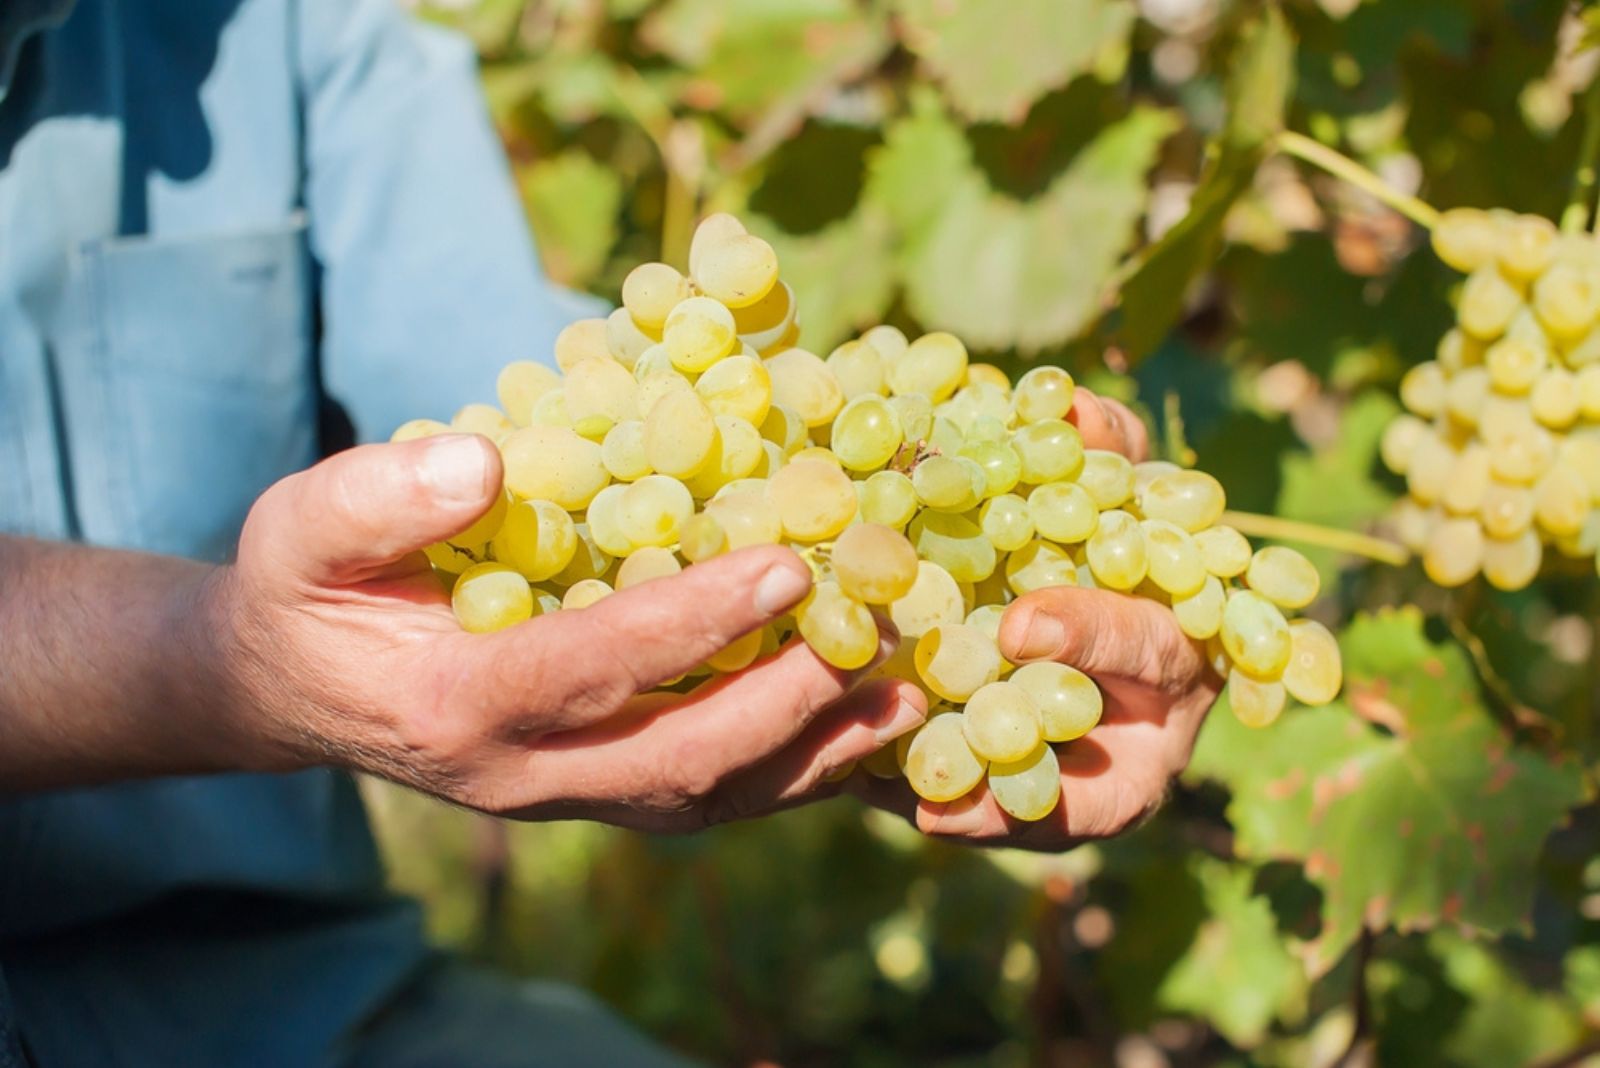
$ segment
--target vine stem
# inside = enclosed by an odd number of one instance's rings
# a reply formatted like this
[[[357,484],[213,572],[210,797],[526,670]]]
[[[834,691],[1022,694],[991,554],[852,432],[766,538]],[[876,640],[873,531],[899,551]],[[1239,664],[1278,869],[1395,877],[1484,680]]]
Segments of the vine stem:
[[[1410,552],[1398,543],[1373,536],[1275,516],[1229,510],[1223,513],[1220,521],[1250,536],[1297,542],[1351,554],[1394,566],[1402,566],[1411,560]]]
[[[1580,233],[1590,228],[1592,208],[1597,181],[1600,176],[1600,73],[1596,73],[1583,95],[1583,127],[1578,160],[1567,205],[1561,218],[1561,230],[1570,233]]]
[[[1285,154],[1316,166],[1361,190],[1430,231],[1437,225],[1440,217],[1439,211],[1417,197],[1396,190],[1375,173],[1341,153],[1302,134],[1287,130],[1279,133],[1274,141],[1277,149]]]

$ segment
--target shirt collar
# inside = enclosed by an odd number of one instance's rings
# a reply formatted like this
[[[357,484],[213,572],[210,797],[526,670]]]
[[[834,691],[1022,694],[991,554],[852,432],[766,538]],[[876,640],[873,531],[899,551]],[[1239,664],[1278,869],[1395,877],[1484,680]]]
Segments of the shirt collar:
[[[0,5],[0,99],[3,99],[9,86],[18,53],[25,39],[39,30],[60,24],[65,21],[77,0],[4,0]]]

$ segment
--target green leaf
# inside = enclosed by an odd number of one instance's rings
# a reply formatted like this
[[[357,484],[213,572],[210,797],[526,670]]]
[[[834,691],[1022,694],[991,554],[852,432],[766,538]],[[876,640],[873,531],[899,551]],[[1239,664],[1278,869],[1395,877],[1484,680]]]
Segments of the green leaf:
[[[1431,949],[1441,958],[1448,983],[1469,998],[1467,1010],[1440,1052],[1449,1064],[1473,1068],[1497,1068],[1501,1066],[1534,1064],[1572,1048],[1584,1037],[1584,1026],[1575,1007],[1568,998],[1534,989],[1486,946],[1440,932],[1429,939]]]
[[[1278,9],[1270,8],[1244,31],[1225,89],[1228,106],[1226,123],[1193,196],[1186,216],[1140,255],[1138,267],[1121,290],[1121,315],[1113,337],[1133,361],[1143,358],[1160,343],[1180,317],[1189,288],[1212,264],[1220,248],[1224,223],[1235,202],[1250,189],[1267,142],[1281,129],[1293,79],[1294,41]]]
[[[547,273],[556,281],[575,287],[582,287],[600,271],[617,238],[617,217],[621,208],[622,188],[616,173],[579,150],[570,150],[550,159],[539,161],[522,171],[519,177],[525,203]]]
[[[1268,899],[1253,894],[1253,870],[1200,856],[1189,865],[1201,883],[1209,915],[1199,929],[1192,945],[1160,984],[1155,997],[1164,1008],[1203,1016],[1234,1045],[1250,1049],[1261,1042],[1273,1020],[1281,1014],[1302,1013],[1307,983],[1303,969],[1284,942]]]
[[[902,229],[900,265],[909,310],[927,328],[951,330],[977,349],[1016,349],[1029,354],[1070,340],[1095,318],[1104,285],[1132,241],[1149,194],[1143,178],[1177,121],[1171,113],[1142,107],[1101,131],[1039,196],[1023,202],[994,192],[972,161],[970,147],[950,120],[925,98],[916,101],[911,117],[890,130],[884,147],[873,155],[865,198],[883,209]]]
[[[1135,16],[1133,5],[1125,0],[1011,0],[997,5],[989,0],[898,0],[896,7],[901,37],[943,88],[952,105],[970,119],[1019,123],[1035,99],[1097,66],[1104,56],[1124,53]]]
[[[866,12],[850,0],[673,0],[644,19],[640,36],[646,44],[688,69],[681,93],[683,102],[698,109],[719,111],[743,125],[770,117],[769,112],[784,112],[796,125],[827,90],[872,68],[891,47],[883,17],[875,7]]]
[[[1308,878],[1323,891],[1322,932],[1308,947],[1309,962],[1319,972],[1335,963],[1363,927],[1412,929],[1450,922],[1468,929],[1504,930],[1524,924],[1542,841],[1588,793],[1578,767],[1513,745],[1482,704],[1469,660],[1457,646],[1427,640],[1419,611],[1409,608],[1358,617],[1342,637],[1347,703],[1292,712],[1267,731],[1252,732],[1238,725],[1222,703],[1204,730],[1190,774],[1220,781],[1233,792],[1228,810],[1241,858],[1302,860]]]
[[[800,313],[800,345],[824,355],[854,332],[880,321],[893,295],[892,226],[884,213],[871,205],[859,205],[856,212],[811,234],[790,235],[757,215],[746,220],[751,230],[773,243],[782,267],[782,277],[794,289]]]

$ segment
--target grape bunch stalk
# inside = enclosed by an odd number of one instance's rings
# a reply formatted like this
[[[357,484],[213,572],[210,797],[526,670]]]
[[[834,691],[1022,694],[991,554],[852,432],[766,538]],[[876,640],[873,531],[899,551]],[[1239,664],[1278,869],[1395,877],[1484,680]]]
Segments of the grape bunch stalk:
[[[1043,819],[1060,800],[1060,771],[1055,747],[1090,733],[1102,716],[1103,696],[1092,679],[1065,663],[1006,663],[996,640],[1006,603],[1033,590],[1074,585],[1121,591],[1167,604],[1185,634],[1204,645],[1241,721],[1261,727],[1277,718],[1290,698],[1313,706],[1333,700],[1343,681],[1338,643],[1320,622],[1285,617],[1318,596],[1319,572],[1300,552],[1274,545],[1257,550],[1223,518],[1225,491],[1213,476],[1160,461],[1135,464],[1115,452],[1087,449],[1071,421],[1075,382],[1062,368],[1038,365],[1013,383],[994,365],[972,362],[958,338],[938,331],[910,340],[894,326],[876,326],[822,358],[797,346],[797,308],[772,248],[729,214],[710,215],[693,234],[687,278],[666,263],[643,264],[627,275],[616,312],[569,326],[555,341],[557,371],[528,360],[510,364],[497,380],[500,406],[468,405],[449,424],[417,419],[395,431],[397,440],[453,431],[480,432],[496,442],[504,460],[505,494],[471,529],[427,550],[465,630],[494,631],[547,612],[579,610],[612,593],[741,547],[779,542],[796,548],[814,569],[815,587],[788,617],[738,638],[692,676],[740,671],[796,634],[830,665],[913,681],[930,695],[926,724],[862,763],[867,774],[904,777],[925,800],[954,801],[986,781],[1001,806],[1019,820]],[[903,638],[895,654],[875,667],[884,616]]]
[[[1600,570],[1600,242],[1587,233],[1562,233],[1543,217],[1457,208],[1440,215],[1431,239],[1441,260],[1467,275],[1457,300],[1457,324],[1440,340],[1435,359],[1416,365],[1402,380],[1400,396],[1407,411],[1387,426],[1380,450],[1386,467],[1405,478],[1408,491],[1392,515],[1398,537],[1421,556],[1427,577],[1445,587],[1461,586],[1479,575],[1501,590],[1519,590],[1532,583],[1552,556],[1593,561]]]

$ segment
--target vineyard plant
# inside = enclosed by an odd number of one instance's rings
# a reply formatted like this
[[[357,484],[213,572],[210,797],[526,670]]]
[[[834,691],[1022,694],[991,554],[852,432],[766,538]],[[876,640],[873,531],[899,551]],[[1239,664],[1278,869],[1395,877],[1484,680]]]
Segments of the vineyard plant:
[[[1220,520],[1269,549],[1229,606],[1277,600],[1338,640],[1344,688],[1309,687],[1277,662],[1256,671],[1242,643],[1214,656],[1252,669],[1223,694],[1163,809],[1127,835],[1054,854],[961,847],[845,798],[684,838],[650,837],[577,822],[508,826],[372,783],[369,792],[396,886],[421,897],[440,941],[499,968],[584,985],[662,1041],[710,1063],[796,1066],[1600,1066],[1600,237],[1600,7],[1539,0],[458,0],[419,13],[469,35],[547,273],[562,284],[638,310],[642,262],[689,268],[727,212],[771,247],[800,312],[797,344],[845,373],[873,339],[992,365],[991,381],[1022,383],[995,425],[1048,424],[1053,368],[1139,412],[1159,460],[1108,505],[1088,474],[1015,505],[1038,516],[1048,491],[1094,497],[1087,512],[1180,542]],[[811,559],[829,581],[800,612],[800,633],[829,658],[854,658],[850,626],[804,619],[900,598],[919,568],[891,531],[842,537],[843,521]],[[1181,468],[1208,472],[1228,496],[1202,519],[1158,512],[1161,479],[1187,487]],[[838,468],[778,451],[789,485],[820,500]],[[946,535],[982,494],[909,523],[918,550]],[[995,672],[936,697],[1032,701]],[[1177,604],[1201,586],[1152,571],[1135,592]],[[684,507],[661,558],[715,488],[685,474]],[[920,461],[929,452],[908,441],[855,470]],[[844,456],[838,406],[810,424]],[[1109,584],[1089,542],[1082,580]],[[439,547],[452,572],[476,562]]]

